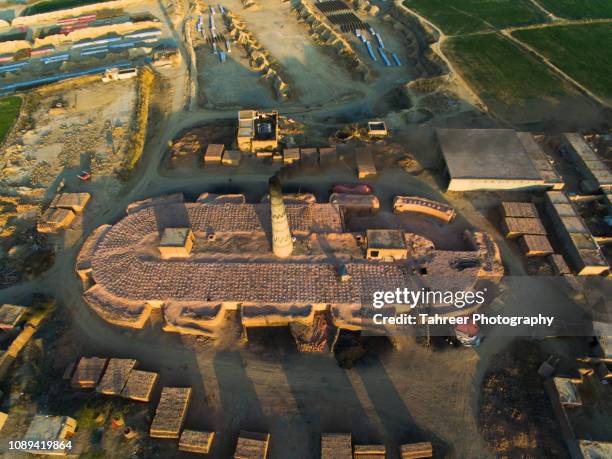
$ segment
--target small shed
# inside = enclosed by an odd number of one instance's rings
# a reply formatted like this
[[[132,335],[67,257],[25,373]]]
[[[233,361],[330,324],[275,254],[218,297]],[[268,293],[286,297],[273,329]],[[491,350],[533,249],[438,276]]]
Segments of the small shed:
[[[524,235],[519,238],[519,243],[524,254],[529,257],[534,256],[544,256],[552,254],[554,252],[552,247],[549,242],[547,237],[542,235]]]
[[[77,388],[94,388],[100,379],[103,373],[107,363],[107,358],[89,357],[82,357],[79,361],[71,380],[72,387]]]
[[[26,307],[9,304],[5,304],[0,307],[0,329],[9,330],[15,328],[23,317],[27,311]]]
[[[289,165],[299,161],[300,159],[300,152],[299,148],[285,148],[283,151],[283,162],[285,165]]]
[[[408,251],[403,232],[399,230],[380,229],[378,230],[367,230],[367,245],[366,258],[370,260],[393,261],[407,259]]]
[[[224,149],[224,144],[209,144],[205,152],[204,159],[204,164],[220,164],[222,160]]]
[[[160,256],[162,259],[177,258],[184,258],[189,256],[195,240],[195,236],[190,228],[165,228],[162,232],[159,245]]]
[[[336,161],[337,155],[336,147],[323,147],[319,148],[319,152],[320,164],[326,165],[330,164]]]
[[[241,431],[237,443],[234,455],[234,459],[265,459],[267,456],[270,438],[269,433],[259,433],[255,432]]]
[[[65,448],[60,448],[60,442],[73,436],[76,430],[77,424],[75,419],[65,416],[56,416],[36,415],[31,422],[23,439],[27,442],[51,442],[50,448],[46,449],[29,449],[25,451],[32,454],[45,455],[66,455],[67,451]],[[57,445],[52,443],[57,441]]]
[[[97,392],[108,395],[120,395],[128,379],[130,373],[137,363],[137,361],[133,359],[125,359],[111,358],[105,372],[96,389]]]
[[[575,383],[573,382],[571,378],[561,377],[554,377],[553,380],[561,405],[566,406],[582,406],[582,400]]]
[[[205,454],[209,454],[215,434],[214,432],[209,432],[189,430],[185,429],[181,434],[179,442],[179,450],[187,452]]]
[[[173,438],[178,439],[185,419],[188,407],[190,403],[192,388],[164,387],[162,390],[160,399],[150,429],[150,436],[154,438]]]
[[[321,437],[321,459],[352,459],[352,439],[350,433],[324,433]]]
[[[222,164],[228,166],[237,166],[240,164],[242,157],[242,152],[238,150],[227,150],[223,152]]]
[[[404,444],[400,446],[400,455],[401,459],[414,459],[429,458],[433,457],[433,448],[431,442],[421,442],[417,443]]]
[[[371,176],[377,175],[377,172],[371,152],[368,148],[361,147],[356,149],[356,157],[358,176],[361,179]]]
[[[158,379],[158,375],[157,373],[138,370],[132,370],[129,374],[126,382],[121,392],[122,397],[138,401],[149,402],[152,393]]]

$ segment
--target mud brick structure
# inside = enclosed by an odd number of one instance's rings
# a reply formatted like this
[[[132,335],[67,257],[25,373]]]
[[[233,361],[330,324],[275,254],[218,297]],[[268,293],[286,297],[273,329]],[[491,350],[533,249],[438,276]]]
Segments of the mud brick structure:
[[[156,438],[178,438],[184,422],[191,397],[191,388],[164,387],[150,428],[150,436]]]
[[[322,434],[321,439],[321,459],[353,459],[352,448],[352,441],[350,432],[346,434],[342,433],[328,433],[326,434]]]
[[[237,443],[236,449],[233,458],[236,459],[266,459],[269,445],[270,437],[269,433],[259,433],[255,432],[241,431]]]
[[[400,449],[400,453],[401,459],[412,459],[429,458],[433,457],[433,450],[431,442],[421,442],[419,443],[414,443],[401,445]]]
[[[283,231],[292,239],[293,251],[282,258],[274,251],[271,242],[274,238],[271,202],[254,203],[228,202],[220,195],[204,202],[186,203],[160,198],[130,207],[126,216],[115,224],[95,230],[84,244],[77,260],[77,270],[85,282],[84,298],[96,313],[113,324],[142,329],[153,309],[161,309],[165,331],[217,337],[226,322],[226,311],[236,310],[243,327],[270,326],[288,326],[294,321],[312,328],[316,314],[325,314],[329,326],[359,331],[368,325],[360,314],[362,305],[371,304],[373,292],[401,287],[418,289],[463,290],[472,288],[480,277],[496,278],[504,274],[497,246],[485,233],[467,233],[472,250],[450,251],[437,250],[426,237],[402,230],[400,217],[388,212],[389,227],[375,229],[396,231],[407,242],[401,248],[403,260],[368,260],[366,253],[366,231],[352,233],[345,228],[345,210],[339,205],[280,197],[286,220]],[[167,228],[189,228],[194,237],[192,250],[183,258],[163,259],[158,250],[160,239]],[[437,305],[439,313],[453,313],[456,308],[448,305]]]
[[[123,359],[111,358],[105,372],[97,386],[96,391],[107,395],[120,395],[128,379],[130,373],[138,361],[131,359]]]
[[[455,210],[450,206],[434,201],[418,197],[408,196],[397,196],[393,202],[393,208],[395,213],[414,212],[432,216],[449,223],[455,218],[456,214]]]
[[[129,374],[126,382],[121,392],[122,397],[145,402],[149,401],[153,390],[158,379],[158,375],[157,373],[138,370],[131,370]]]
[[[71,385],[75,388],[91,388],[95,387],[103,373],[107,363],[107,359],[95,357],[82,357],[79,361],[71,380]]]

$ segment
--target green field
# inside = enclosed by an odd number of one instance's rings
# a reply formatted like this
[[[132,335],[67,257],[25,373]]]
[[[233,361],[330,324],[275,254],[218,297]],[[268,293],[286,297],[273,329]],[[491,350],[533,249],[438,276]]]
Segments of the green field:
[[[552,13],[560,17],[572,19],[587,18],[612,18],[612,0],[536,0],[539,4]]]
[[[45,0],[34,4],[25,9],[22,16],[26,16],[73,8],[90,4],[101,3],[109,0]]]
[[[561,98],[568,94],[568,89],[564,82],[554,75],[546,66],[518,48],[507,39],[495,33],[449,38],[444,47],[444,51],[457,66],[460,73],[485,101],[493,99],[507,106],[522,105],[528,101],[548,101]]]
[[[0,143],[2,142],[18,115],[22,104],[22,99],[15,96],[0,98]]]
[[[508,27],[514,25],[519,25],[544,22],[545,15],[528,0],[405,0],[404,5],[418,12],[435,24],[447,35],[456,35]]]
[[[612,57],[612,24],[604,23],[594,24],[557,27],[550,27],[542,29],[525,30],[513,32],[513,36],[536,49],[556,66],[573,78],[597,94],[605,98],[612,98],[612,73],[611,69]]]

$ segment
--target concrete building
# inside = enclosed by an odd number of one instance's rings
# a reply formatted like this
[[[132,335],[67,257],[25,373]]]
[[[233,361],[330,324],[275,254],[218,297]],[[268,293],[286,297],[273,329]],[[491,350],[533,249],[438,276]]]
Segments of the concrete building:
[[[516,132],[509,129],[437,129],[436,134],[439,146],[446,165],[446,171],[450,178],[448,189],[452,191],[493,190],[526,190],[551,188],[553,184],[547,183],[547,179],[543,178],[534,163],[528,151]]]

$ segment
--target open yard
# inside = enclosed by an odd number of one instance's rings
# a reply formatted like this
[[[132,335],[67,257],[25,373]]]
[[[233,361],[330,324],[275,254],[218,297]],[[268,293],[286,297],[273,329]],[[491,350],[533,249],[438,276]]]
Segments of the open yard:
[[[0,99],[0,143],[2,142],[18,115],[23,100],[19,97],[13,96]]]
[[[457,35],[512,26],[544,22],[544,14],[539,10],[528,0],[499,0],[495,1],[485,0],[407,0],[403,3],[409,8],[413,9],[428,19],[441,29],[446,35]]]
[[[608,0],[537,0],[537,2],[550,12],[560,17],[571,19],[588,18],[608,18],[612,17],[612,3]]]
[[[515,31],[512,35],[536,49],[556,66],[603,98],[612,99],[612,76],[610,72],[610,62],[612,62],[612,24],[604,23],[581,25]]]

